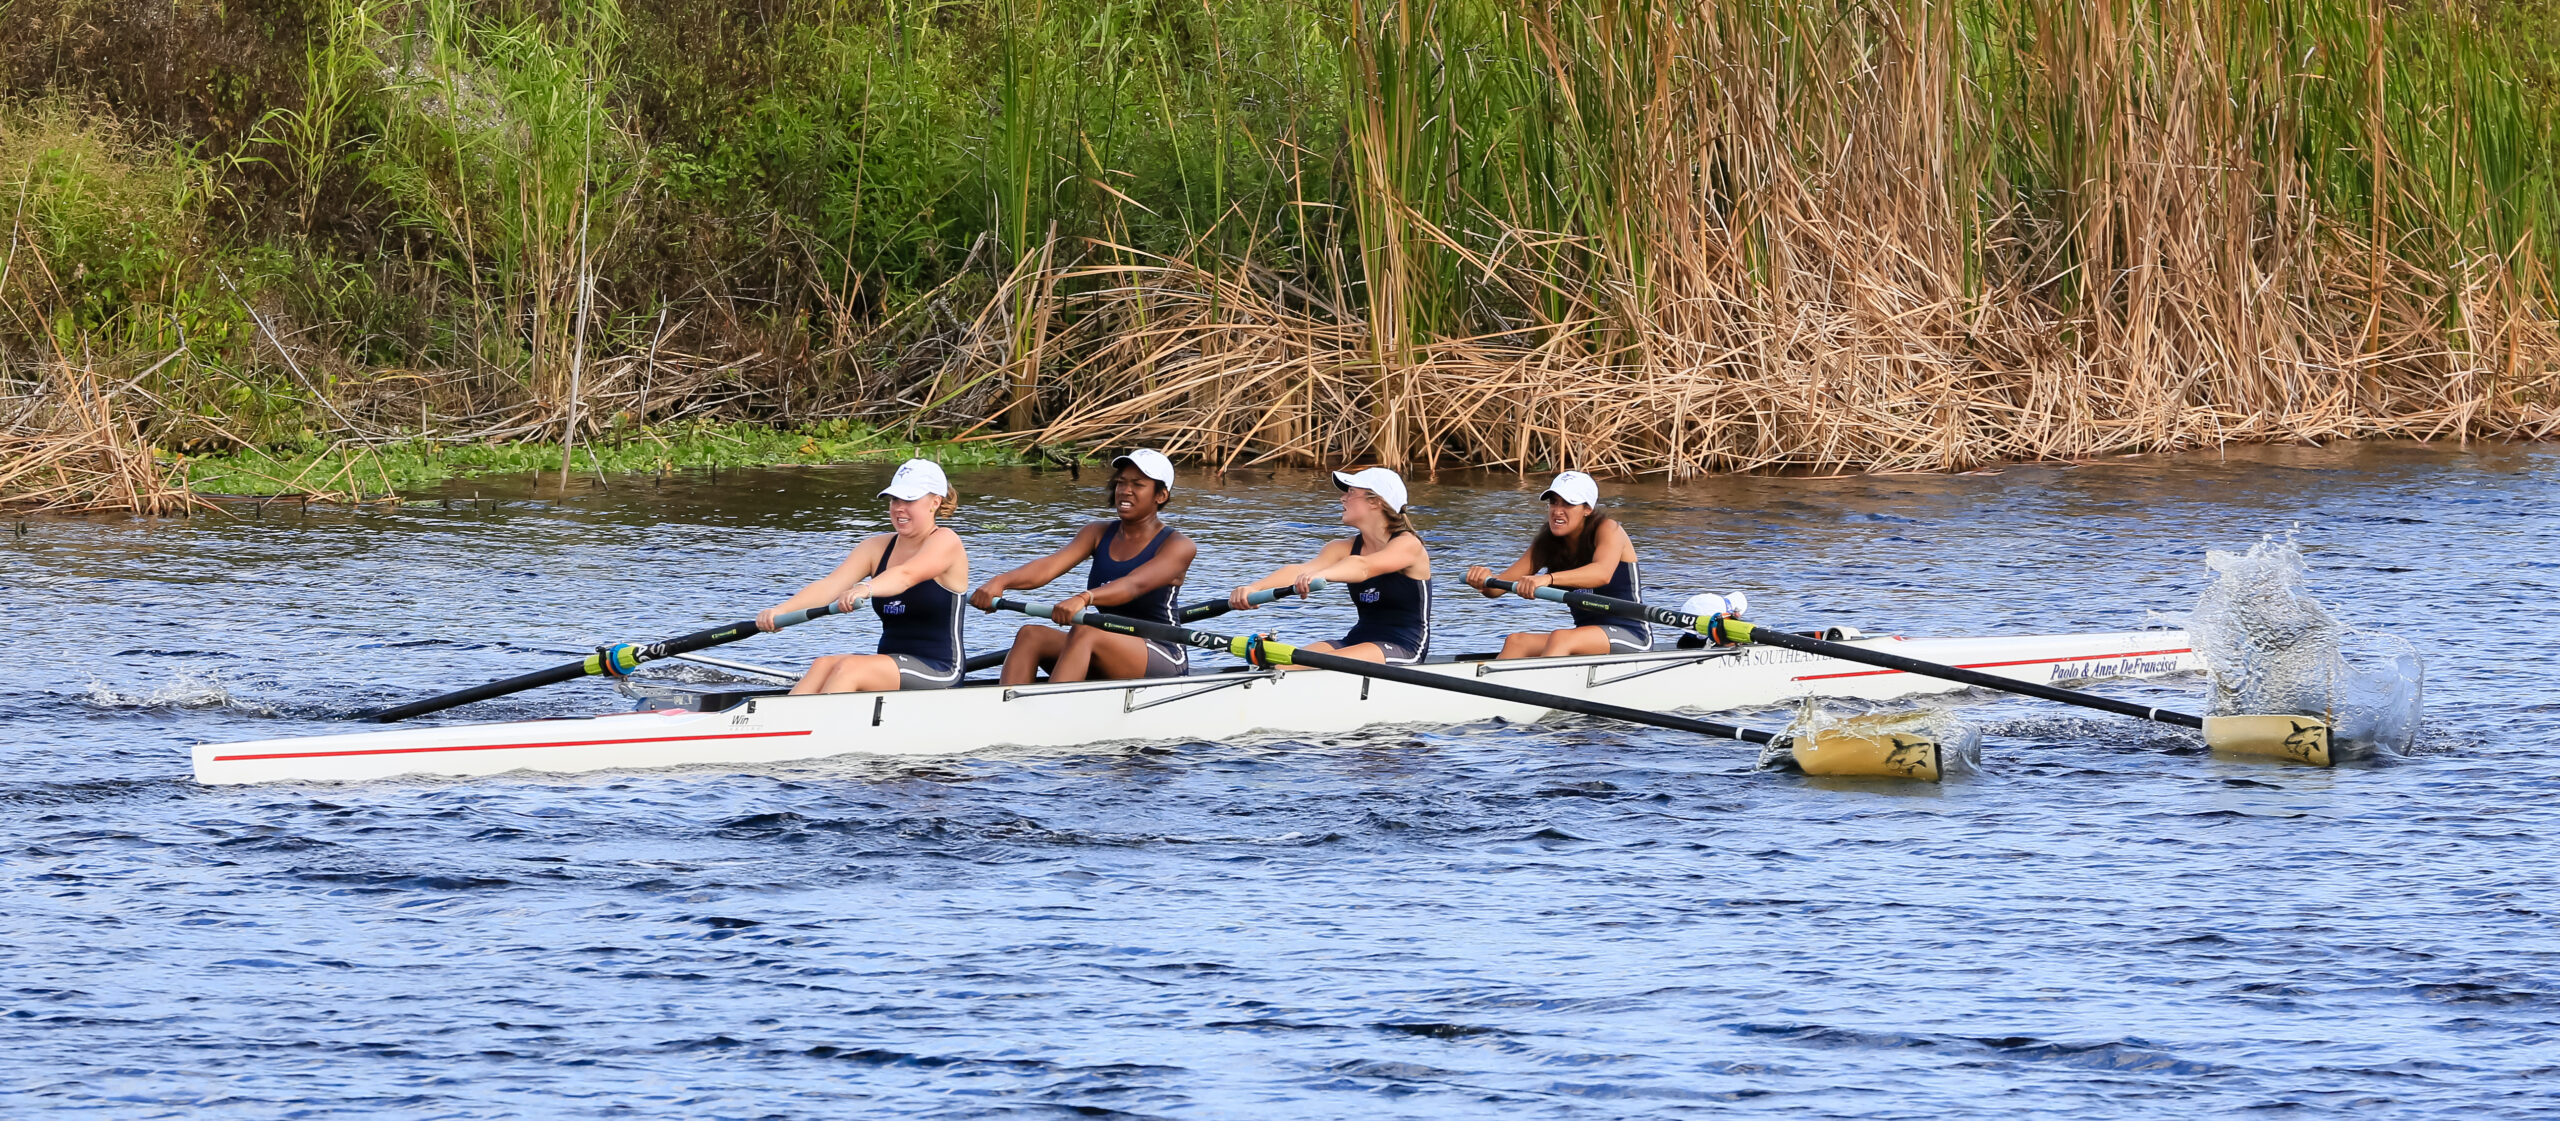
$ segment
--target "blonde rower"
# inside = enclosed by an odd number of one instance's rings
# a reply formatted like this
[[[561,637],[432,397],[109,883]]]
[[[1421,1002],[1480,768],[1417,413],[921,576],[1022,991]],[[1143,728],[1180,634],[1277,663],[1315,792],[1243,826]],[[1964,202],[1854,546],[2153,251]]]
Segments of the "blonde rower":
[[[878,652],[819,657],[791,692],[797,694],[946,688],[956,683],[964,671],[960,601],[968,586],[970,564],[959,536],[936,521],[957,509],[950,485],[938,465],[918,458],[902,465],[880,495],[887,498],[892,532],[864,538],[833,571],[757,617],[760,629],[773,632],[776,613],[832,603],[849,612],[867,598],[880,621]]]
[[[1427,655],[1431,618],[1431,558],[1406,516],[1407,494],[1401,477],[1384,467],[1333,473],[1342,495],[1341,522],[1357,530],[1352,536],[1328,543],[1312,561],[1282,567],[1263,579],[1234,589],[1229,604],[1239,610],[1252,610],[1248,595],[1268,588],[1293,587],[1304,597],[1315,578],[1348,586],[1359,620],[1339,641],[1309,643],[1306,648],[1376,662],[1403,665],[1417,662]]]
[[[1515,594],[1530,600],[1539,586],[1589,590],[1618,599],[1642,600],[1643,592],[1640,568],[1632,542],[1621,524],[1597,509],[1598,487],[1591,476],[1577,470],[1560,473],[1542,496],[1547,508],[1544,524],[1521,557],[1499,573],[1483,565],[1469,567],[1463,580],[1490,599],[1505,594],[1484,587],[1489,576],[1512,581]],[[1514,633],[1506,638],[1499,659],[1607,654],[1651,649],[1649,625],[1577,607],[1571,611],[1575,626],[1547,632]]]

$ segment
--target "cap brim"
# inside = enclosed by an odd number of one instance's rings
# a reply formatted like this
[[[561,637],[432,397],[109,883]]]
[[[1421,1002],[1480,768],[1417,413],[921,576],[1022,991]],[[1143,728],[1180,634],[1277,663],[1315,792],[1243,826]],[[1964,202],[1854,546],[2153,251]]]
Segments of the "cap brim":
[[[902,493],[895,489],[885,489],[877,494],[880,496],[912,501],[930,495],[939,494],[928,488],[916,487],[911,489],[913,493]]]
[[[1136,467],[1143,476],[1166,488],[1169,493],[1174,489],[1174,483],[1150,472],[1144,465],[1127,454],[1113,458],[1110,465],[1114,471],[1123,466]]]

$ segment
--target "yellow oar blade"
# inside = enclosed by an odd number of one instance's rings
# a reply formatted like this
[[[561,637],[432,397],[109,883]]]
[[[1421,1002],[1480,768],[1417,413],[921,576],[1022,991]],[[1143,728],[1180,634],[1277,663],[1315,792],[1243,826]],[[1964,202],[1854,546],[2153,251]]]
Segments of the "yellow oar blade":
[[[2209,747],[2217,752],[2273,758],[2325,768],[2333,763],[2331,726],[2325,719],[2313,716],[2274,714],[2211,716],[2203,717],[2203,733]]]
[[[1973,729],[1924,714],[1893,714],[1852,718],[1797,731],[1762,755],[1761,766],[1789,765],[1809,775],[1884,778],[1936,782],[1949,773],[1969,769],[1978,752],[1979,734]]]

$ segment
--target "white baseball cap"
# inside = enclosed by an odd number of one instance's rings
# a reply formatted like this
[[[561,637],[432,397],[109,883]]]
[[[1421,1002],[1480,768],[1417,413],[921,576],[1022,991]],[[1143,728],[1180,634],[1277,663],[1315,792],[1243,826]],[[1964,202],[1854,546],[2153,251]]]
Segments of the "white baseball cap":
[[[1683,603],[1681,610],[1685,613],[1703,618],[1718,614],[1733,618],[1742,618],[1746,616],[1748,605],[1747,595],[1739,590],[1723,594],[1703,593],[1693,596]]]
[[[1570,505],[1596,507],[1599,492],[1596,482],[1592,476],[1580,471],[1568,470],[1557,475],[1548,489],[1541,494],[1542,499],[1551,496],[1561,499]]]
[[[1369,490],[1384,500],[1390,511],[1401,512],[1407,503],[1407,492],[1403,481],[1397,473],[1384,467],[1370,467],[1354,472],[1335,471],[1333,477],[1339,489],[1347,490],[1356,487]]]
[[[912,501],[929,494],[943,496],[950,495],[950,486],[942,469],[935,463],[922,459],[910,459],[899,467],[888,484],[879,495]]]
[[[1139,448],[1117,457],[1111,463],[1115,471],[1122,465],[1134,466],[1145,476],[1163,485],[1169,493],[1173,490],[1175,482],[1174,468],[1169,459],[1157,450],[1149,448]]]

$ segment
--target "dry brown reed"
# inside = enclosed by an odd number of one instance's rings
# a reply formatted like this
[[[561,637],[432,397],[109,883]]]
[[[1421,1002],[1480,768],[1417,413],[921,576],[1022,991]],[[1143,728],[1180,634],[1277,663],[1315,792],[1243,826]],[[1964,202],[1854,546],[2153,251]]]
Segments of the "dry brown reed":
[[[1484,289],[1551,312],[1467,337],[1378,339],[1405,316],[1343,311],[1251,266],[1172,261],[1082,267],[1069,281],[1018,275],[1072,363],[1051,377],[1041,442],[1146,442],[1222,464],[1372,458],[1419,467],[1570,465],[1611,474],[1935,470],[2257,441],[2389,436],[2545,438],[2560,430],[2560,327],[2529,230],[2502,243],[2458,201],[2425,208],[2390,191],[2372,223],[2342,224],[2323,212],[2305,156],[2269,136],[2302,125],[2277,46],[2253,55],[2236,7],[2189,1],[2052,8],[2006,102],[1956,79],[1958,41],[1948,10],[1921,2],[1860,9],[1834,26],[1782,26],[1783,7],[1638,0],[1646,85],[1615,110],[1614,219],[1565,234],[1506,224],[1489,237],[1448,228],[1378,175],[1359,185]],[[2055,149],[2038,155],[2071,184],[2067,199],[1985,210],[2014,191],[1986,115],[2022,103],[2045,110]],[[1565,91],[1593,88],[1563,30],[1535,22],[1596,5],[1541,4],[1529,16]],[[1368,298],[1401,299],[1417,278],[1375,265]]]
[[[22,511],[78,512],[121,509],[146,514],[176,514],[202,503],[187,487],[183,474],[160,462],[136,421],[119,406],[119,387],[103,386],[91,372],[66,366],[57,367],[32,394],[0,399],[0,508]]]

